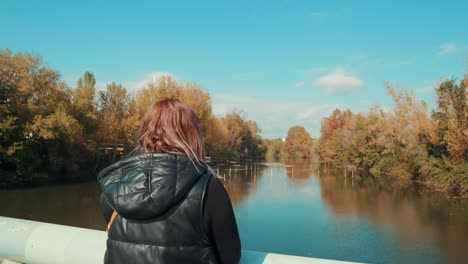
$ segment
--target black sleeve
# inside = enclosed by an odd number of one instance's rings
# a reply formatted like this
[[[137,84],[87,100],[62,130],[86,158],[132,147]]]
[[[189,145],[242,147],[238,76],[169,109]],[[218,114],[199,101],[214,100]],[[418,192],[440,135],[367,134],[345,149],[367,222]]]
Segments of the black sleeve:
[[[106,223],[109,223],[110,220],[113,212],[113,210],[109,205],[107,201],[104,196],[104,195],[101,194],[101,212],[103,215],[106,221]]]
[[[218,180],[213,177],[209,183],[205,199],[204,213],[203,216],[204,225],[210,236],[214,246],[219,262],[224,264],[239,263],[241,255],[241,242],[239,236],[237,225],[232,205],[229,197],[223,185]]]

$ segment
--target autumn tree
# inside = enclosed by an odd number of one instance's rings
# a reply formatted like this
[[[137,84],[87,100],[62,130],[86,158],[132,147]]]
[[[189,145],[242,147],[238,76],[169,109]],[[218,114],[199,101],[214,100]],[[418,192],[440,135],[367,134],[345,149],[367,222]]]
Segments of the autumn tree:
[[[137,93],[135,98],[136,102],[137,112],[140,117],[142,117],[149,107],[156,102],[161,99],[166,98],[179,98],[181,94],[182,90],[182,85],[170,76],[165,75],[153,80],[146,82],[144,88]]]
[[[455,80],[448,80],[439,85],[436,89],[437,97],[437,109],[433,111],[432,115],[436,123],[437,135],[437,140],[432,142],[434,143],[433,155],[440,157],[444,156],[449,157],[454,163],[459,163],[464,157],[465,161],[468,157],[468,132],[467,128],[468,120],[468,103],[467,105],[468,78],[466,77],[458,85]]]
[[[290,159],[303,158],[310,158],[312,154],[312,139],[309,134],[304,127],[298,126],[292,126],[288,131],[285,141],[284,145],[285,151]]]
[[[218,118],[213,115],[210,115],[207,120],[206,125],[206,129],[204,132],[204,139],[206,154],[208,156],[213,157],[216,159],[223,159],[228,158],[228,144],[227,140],[228,138],[228,131],[222,120]]]
[[[467,127],[468,121],[468,104],[466,98],[467,94],[468,80],[467,75],[458,85],[455,80],[448,80],[442,83],[436,88],[437,100],[437,108],[431,113],[435,123],[435,134],[427,144],[430,156],[427,163],[421,166],[421,171],[428,176],[432,184],[442,189],[445,189],[454,194],[461,195],[468,193],[468,176],[466,172],[468,169],[468,131]]]
[[[136,112],[134,98],[128,94],[125,88],[120,84],[113,82],[106,86],[106,90],[99,92],[98,104],[99,127],[97,134],[100,144],[125,144],[129,148],[136,145],[136,140],[135,135],[138,125],[134,119]]]
[[[222,120],[223,123],[227,130],[227,146],[228,156],[235,159],[242,159],[246,158],[253,159],[262,159],[266,153],[266,149],[261,138],[258,134],[260,131],[256,122],[248,120],[246,114],[240,111],[234,111],[227,114]]]
[[[199,120],[200,127],[203,133],[206,152],[208,156],[223,156],[227,145],[226,136],[227,131],[220,120],[213,115],[211,104],[210,95],[205,91],[197,83],[182,83],[175,80],[170,76],[161,76],[161,77],[146,83],[144,88],[136,94],[136,104],[138,116],[142,117],[146,111],[152,104],[164,98],[177,98],[187,103],[195,112]]]
[[[213,115],[209,93],[196,83],[184,83],[176,80],[169,76],[164,76],[147,82],[144,88],[135,94],[129,94],[123,85],[113,82],[108,84],[104,90],[96,91],[96,80],[92,72],[86,72],[77,82],[75,88],[70,88],[62,81],[58,72],[51,69],[43,63],[41,57],[25,53],[13,53],[9,50],[0,50],[0,170],[16,171],[16,174],[0,173],[0,185],[31,183],[36,175],[59,176],[67,178],[82,170],[92,170],[97,167],[95,161],[109,145],[124,144],[124,152],[129,153],[137,143],[136,138],[142,117],[152,103],[164,98],[179,98],[193,108],[198,118],[203,134],[207,154],[215,159],[234,158],[262,159],[266,151],[257,123],[247,119],[246,115],[234,112],[221,119]]]
[[[85,72],[83,76],[77,82],[75,88],[70,90],[71,102],[70,107],[70,112],[77,121],[82,127],[82,136],[77,141],[73,142],[74,151],[77,153],[78,159],[82,162],[88,163],[82,165],[91,167],[96,155],[96,134],[98,126],[98,120],[95,96],[96,94],[95,84],[96,82],[94,76],[91,72]]]
[[[96,82],[93,74],[89,72],[85,72],[82,78],[78,80],[75,88],[71,92],[72,112],[78,121],[82,124],[85,135],[91,135],[95,134],[97,127],[97,111],[96,107],[95,98],[96,91],[95,86]]]
[[[331,149],[329,144],[330,140],[334,135],[335,131],[339,129],[344,127],[350,120],[353,114],[349,109],[342,111],[339,109],[335,109],[330,117],[327,117],[321,120],[321,135],[319,139],[319,145],[318,154],[323,161],[327,164],[333,164],[335,161],[335,157],[336,153]]]
[[[3,167],[15,169],[19,176],[16,182],[21,183],[31,178],[39,171],[46,169],[56,173],[66,170],[73,170],[77,167],[75,150],[70,143],[79,141],[82,135],[82,127],[70,112],[71,91],[60,79],[60,75],[55,71],[44,65],[40,57],[29,54],[18,53],[14,54],[9,50],[0,50],[0,97],[2,101],[0,107],[0,131],[2,143],[0,149],[0,161]]]
[[[321,161],[329,165],[333,164],[339,168],[356,171],[362,176],[371,176],[377,180],[385,180],[390,179],[398,183],[417,181],[426,183],[435,188],[457,195],[465,195],[468,191],[468,183],[466,155],[467,148],[466,115],[466,79],[458,85],[454,80],[444,82],[436,89],[438,106],[430,116],[426,103],[416,98],[413,91],[386,84],[387,94],[393,98],[394,106],[386,112],[377,106],[372,107],[367,114],[344,114],[337,109],[330,117],[324,119],[322,123],[319,151]]]
[[[282,158],[283,157],[287,156],[284,149],[284,143],[282,139],[279,138],[277,139],[268,140],[270,139],[264,139],[264,143],[267,147],[266,158],[270,160],[278,160]]]

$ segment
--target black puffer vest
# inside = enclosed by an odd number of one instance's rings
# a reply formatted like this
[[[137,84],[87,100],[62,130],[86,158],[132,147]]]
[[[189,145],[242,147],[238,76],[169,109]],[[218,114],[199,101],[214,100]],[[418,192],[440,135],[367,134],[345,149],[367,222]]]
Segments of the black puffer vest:
[[[105,263],[216,263],[216,257],[203,223],[203,200],[209,181],[212,176],[205,165],[200,165],[195,161],[196,166],[187,158],[180,155],[165,153],[145,153],[132,156],[110,166],[101,171],[98,176],[99,184],[105,198],[111,207],[119,213],[109,231]]]

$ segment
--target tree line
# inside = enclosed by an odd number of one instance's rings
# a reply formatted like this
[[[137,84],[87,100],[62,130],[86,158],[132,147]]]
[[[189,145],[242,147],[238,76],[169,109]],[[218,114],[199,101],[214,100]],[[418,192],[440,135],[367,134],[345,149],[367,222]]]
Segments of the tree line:
[[[267,147],[266,158],[270,160],[291,160],[296,161],[302,159],[309,159],[314,158],[314,141],[311,137],[309,133],[304,127],[300,126],[292,126],[288,131],[285,139],[284,140],[280,138],[276,139],[264,139],[265,144]]]
[[[468,110],[467,98],[468,74],[459,82],[454,79],[444,81],[436,87],[436,108],[430,112],[426,103],[416,98],[413,91],[392,86],[389,82],[385,84],[387,92],[393,99],[394,105],[391,110],[385,110],[378,106],[374,106],[366,113],[354,113],[349,110],[336,109],[329,117],[323,119],[321,125],[321,133],[316,150],[320,160],[325,165],[338,167],[352,173],[356,173],[365,178],[372,178],[382,182],[411,183],[415,182],[422,183],[434,189],[448,193],[455,196],[468,196]]]
[[[115,82],[107,84],[105,89],[97,90],[94,74],[88,71],[77,81],[75,87],[69,87],[61,78],[59,73],[44,64],[40,56],[0,49],[0,186],[24,185],[41,178],[73,178],[80,174],[93,175],[96,169],[110,163],[118,155],[129,152],[136,147],[136,137],[141,118],[151,104],[162,98],[175,97],[187,102],[194,110],[199,118],[206,148],[206,154],[216,160],[257,160],[262,159],[283,160],[311,159],[325,166],[338,168],[364,178],[370,178],[383,182],[411,183],[418,182],[453,195],[464,196],[468,194],[468,114],[467,98],[468,76],[458,83],[455,79],[443,81],[436,89],[437,107],[430,112],[426,104],[417,98],[412,91],[394,87],[390,84],[386,84],[387,93],[393,98],[394,106],[389,111],[375,105],[366,113],[354,113],[349,110],[336,109],[331,115],[322,120],[320,138],[312,139],[306,129],[300,126],[292,126],[284,139],[261,139],[259,126],[242,111],[233,111],[220,118],[213,114],[210,96],[200,85],[192,82],[183,83],[167,76],[146,83],[143,88],[135,93],[129,93],[123,85]]]
[[[97,90],[95,76],[90,72],[86,72],[77,82],[75,87],[69,87],[61,78],[60,74],[45,64],[40,56],[0,49],[0,186],[23,185],[32,182],[37,178],[73,178],[81,172],[88,175],[93,174],[99,155],[103,164],[110,161],[104,159],[110,150],[115,155],[117,143],[121,151],[127,152],[136,147],[136,137],[141,118],[151,104],[162,98],[173,97],[181,99],[190,105],[198,116],[203,133],[207,156],[211,156],[217,159],[263,159],[267,148],[259,135],[260,129],[255,121],[249,120],[244,112],[233,111],[220,118],[213,114],[210,95],[197,84],[192,82],[182,83],[169,76],[164,76],[148,83],[136,93],[129,93],[123,85],[115,82],[107,84],[105,90]]]

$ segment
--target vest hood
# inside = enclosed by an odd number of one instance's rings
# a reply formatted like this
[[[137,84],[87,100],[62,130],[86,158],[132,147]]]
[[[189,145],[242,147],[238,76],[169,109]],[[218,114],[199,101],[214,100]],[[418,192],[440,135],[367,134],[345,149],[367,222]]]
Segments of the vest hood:
[[[206,163],[194,161],[195,165],[185,156],[169,153],[142,153],[131,156],[109,166],[99,172],[98,177],[99,186],[102,191],[105,198],[111,207],[115,210],[122,216],[127,219],[143,220],[157,217],[163,214],[176,204],[179,203],[190,190],[200,176],[207,172],[207,168]]]

